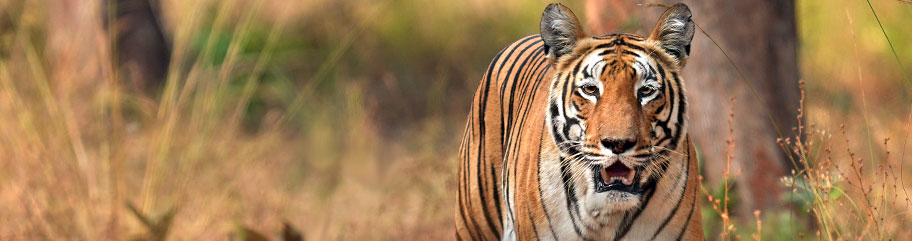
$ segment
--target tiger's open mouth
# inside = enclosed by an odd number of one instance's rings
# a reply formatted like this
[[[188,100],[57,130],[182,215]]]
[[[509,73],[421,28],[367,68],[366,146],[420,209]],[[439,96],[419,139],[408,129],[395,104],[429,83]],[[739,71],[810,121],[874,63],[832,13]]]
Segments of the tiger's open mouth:
[[[593,174],[595,185],[595,189],[596,193],[601,193],[609,191],[621,191],[631,193],[639,193],[641,192],[638,180],[640,179],[640,171],[638,168],[632,169],[623,164],[618,160],[608,167],[596,167]]]

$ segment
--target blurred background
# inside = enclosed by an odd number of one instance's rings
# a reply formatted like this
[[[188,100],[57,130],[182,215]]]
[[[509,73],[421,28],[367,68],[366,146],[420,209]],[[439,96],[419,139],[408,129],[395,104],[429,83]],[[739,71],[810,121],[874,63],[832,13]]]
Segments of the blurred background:
[[[474,89],[491,58],[510,42],[535,33],[546,1],[314,0],[0,0],[0,240],[222,240],[260,234],[273,240],[288,225],[310,240],[453,240],[456,176],[455,156]],[[912,2],[901,0],[785,0],[776,1],[687,1],[699,27],[684,78],[694,111],[690,116],[703,171],[704,229],[708,239],[838,240],[905,240],[911,238],[908,188],[912,188],[912,147],[907,145],[912,119],[912,30]],[[624,31],[648,35],[662,9],[637,0],[561,1],[575,11],[591,34]]]

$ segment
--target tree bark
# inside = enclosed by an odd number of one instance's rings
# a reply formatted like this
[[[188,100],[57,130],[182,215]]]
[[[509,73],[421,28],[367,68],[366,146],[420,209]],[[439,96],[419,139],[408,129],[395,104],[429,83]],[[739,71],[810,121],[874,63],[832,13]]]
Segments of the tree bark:
[[[171,50],[162,28],[159,8],[159,1],[153,0],[102,0],[104,14],[112,14],[104,16],[106,30],[111,31],[116,40],[114,50],[121,81],[125,84],[127,88],[133,91],[154,96],[163,85],[168,69]],[[114,21],[110,22],[112,15]]]

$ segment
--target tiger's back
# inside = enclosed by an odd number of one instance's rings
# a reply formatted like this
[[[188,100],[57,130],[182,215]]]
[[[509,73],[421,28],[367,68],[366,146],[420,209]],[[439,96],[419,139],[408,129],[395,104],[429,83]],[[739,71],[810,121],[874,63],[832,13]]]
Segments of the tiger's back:
[[[488,67],[475,94],[461,144],[458,158],[460,167],[457,174],[459,179],[458,202],[461,208],[457,208],[456,219],[457,234],[460,239],[485,240],[500,239],[504,229],[502,222],[505,212],[503,190],[503,173],[505,150],[515,152],[518,148],[517,135],[530,118],[536,117],[535,113],[541,114],[540,110],[533,108],[536,104],[541,105],[547,97],[549,76],[553,75],[543,50],[544,45],[539,35],[531,35],[516,41],[497,54]]]

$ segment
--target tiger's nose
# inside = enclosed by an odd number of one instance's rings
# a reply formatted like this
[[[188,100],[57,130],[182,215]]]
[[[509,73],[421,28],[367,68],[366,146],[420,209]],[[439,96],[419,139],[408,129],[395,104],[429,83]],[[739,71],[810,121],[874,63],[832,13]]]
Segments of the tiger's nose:
[[[620,154],[624,152],[633,148],[636,144],[636,139],[628,138],[607,138],[601,140],[601,145],[605,148],[611,150],[615,154]]]

